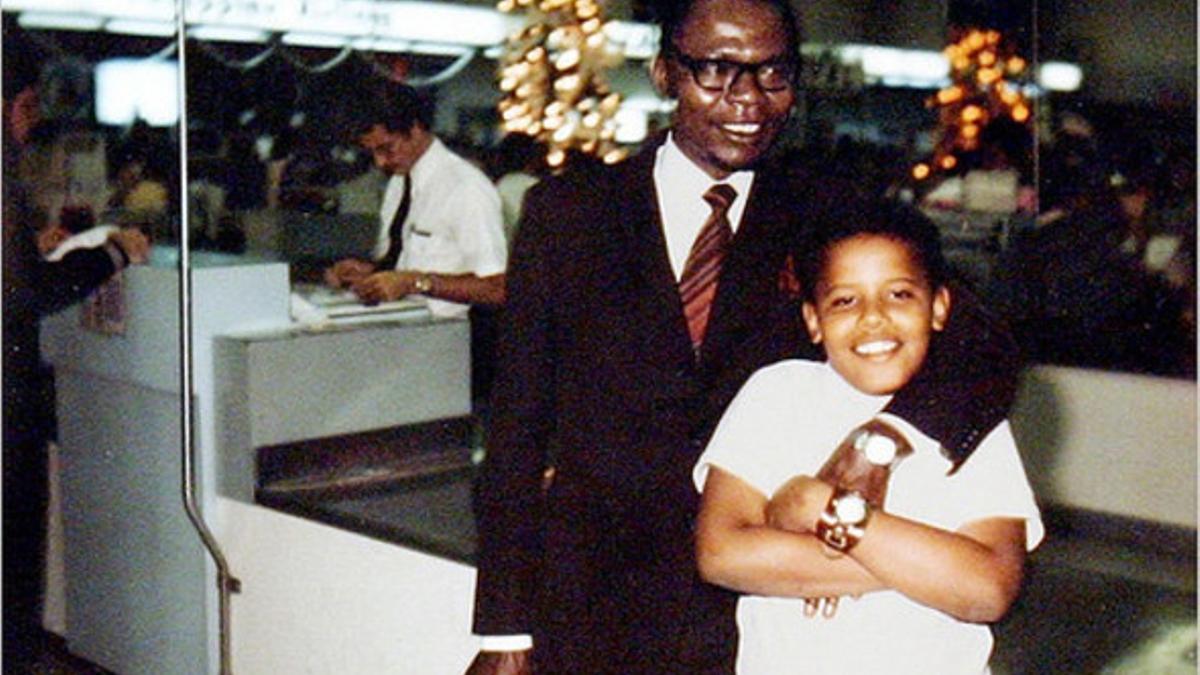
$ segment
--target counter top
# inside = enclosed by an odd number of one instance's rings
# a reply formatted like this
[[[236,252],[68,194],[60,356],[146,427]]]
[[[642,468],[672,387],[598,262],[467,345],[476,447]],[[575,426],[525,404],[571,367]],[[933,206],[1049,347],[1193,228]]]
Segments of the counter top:
[[[474,564],[476,545],[476,532],[471,506],[471,494],[476,468],[469,466],[458,466],[384,482],[372,482],[366,487],[330,491],[274,493],[260,490],[257,500],[260,504],[367,536],[466,564]]]

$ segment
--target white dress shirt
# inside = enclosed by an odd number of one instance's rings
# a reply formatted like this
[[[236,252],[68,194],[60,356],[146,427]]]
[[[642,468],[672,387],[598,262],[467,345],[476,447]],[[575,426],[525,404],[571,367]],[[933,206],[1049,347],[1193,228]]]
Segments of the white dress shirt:
[[[482,171],[447,148],[436,138],[410,170],[407,179],[413,181],[410,208],[403,226],[403,247],[394,269],[446,274],[472,274],[482,277],[503,273],[506,269],[508,249],[503,229],[500,198],[493,184]],[[380,210],[380,229],[373,255],[376,261],[384,256],[390,243],[389,230],[391,221],[402,200],[405,176],[393,176],[386,187]],[[467,305],[429,298],[429,309],[436,316],[464,316],[468,309]]]
[[[718,183],[726,183],[734,188],[737,195],[729,210],[728,216],[733,232],[737,232],[755,174],[750,171],[737,171],[719,182],[714,180],[685,156],[673,139],[673,135],[668,135],[666,142],[658,149],[653,173],[668,252],[676,280],[680,279],[692,246],[713,208],[702,198],[709,188]]]

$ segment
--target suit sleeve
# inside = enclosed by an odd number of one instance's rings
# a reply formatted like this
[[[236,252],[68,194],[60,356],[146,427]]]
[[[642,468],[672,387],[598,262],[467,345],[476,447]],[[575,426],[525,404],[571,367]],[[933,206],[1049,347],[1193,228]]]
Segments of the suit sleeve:
[[[67,254],[59,262],[48,262],[38,254],[34,238],[35,216],[27,201],[25,193],[14,185],[6,185],[3,213],[4,240],[5,308],[36,320],[59,311],[81,300],[121,268],[116,260],[123,258],[123,254],[115,254],[115,243],[91,249],[78,249]]]
[[[556,260],[553,248],[553,209],[540,187],[530,193],[507,275],[507,299],[501,315],[498,367],[487,441],[487,453],[479,475],[474,502],[478,535],[477,576],[473,629],[479,635],[531,633],[537,581],[542,557],[543,502],[541,480],[548,463],[548,440],[553,419],[553,396],[555,371],[553,274]]]
[[[979,298],[960,284],[952,286],[953,310],[945,330],[935,335],[924,367],[910,383],[897,393],[885,411],[903,419],[930,437],[940,442],[953,463],[961,463],[1006,416],[1013,400],[1022,363],[1018,347],[1006,323],[982,304]]]

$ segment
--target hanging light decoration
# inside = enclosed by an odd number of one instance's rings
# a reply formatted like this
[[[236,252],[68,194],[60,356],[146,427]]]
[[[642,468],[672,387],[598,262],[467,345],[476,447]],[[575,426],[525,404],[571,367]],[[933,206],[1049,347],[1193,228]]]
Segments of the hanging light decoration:
[[[937,173],[954,170],[963,155],[979,149],[981,133],[992,122],[1005,117],[1025,126],[1031,122],[1032,109],[1022,89],[1028,77],[1027,63],[1016,51],[1016,46],[997,31],[973,28],[962,31],[960,38],[945,47],[943,53],[949,62],[951,83],[926,100],[926,107],[938,110],[938,129],[932,158],[914,165],[911,174],[915,180],[923,180]]]
[[[503,12],[525,11],[529,17],[525,27],[508,38],[499,65],[497,79],[503,97],[498,106],[502,127],[505,132],[525,133],[546,143],[549,149],[546,160],[553,169],[562,166],[570,150],[574,149],[597,157],[606,163],[616,163],[625,158],[627,151],[616,143],[616,113],[621,103],[620,95],[610,90],[605,71],[620,64],[623,57],[620,51],[609,44],[604,32],[604,22],[599,0],[501,0],[496,7]]]

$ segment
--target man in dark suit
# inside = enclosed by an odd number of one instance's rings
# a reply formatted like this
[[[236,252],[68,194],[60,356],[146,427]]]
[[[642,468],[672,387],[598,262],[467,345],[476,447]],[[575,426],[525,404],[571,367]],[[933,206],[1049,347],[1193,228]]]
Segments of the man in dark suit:
[[[726,404],[754,369],[789,356],[814,357],[800,331],[798,302],[787,271],[789,252],[805,240],[806,213],[850,194],[776,163],[768,155],[793,106],[798,34],[792,11],[785,0],[694,0],[663,20],[663,47],[651,70],[657,88],[678,102],[671,130],[626,163],[546,180],[529,193],[511,264],[490,436],[477,494],[479,549],[474,630],[485,642],[469,673],[732,673],[736,643],[733,595],[701,583],[695,571],[692,526],[698,500],[690,480],[691,469]],[[883,417],[893,430],[905,431],[910,423],[957,454],[964,454],[1001,418],[1011,398],[1015,368],[1007,333],[994,333],[978,308],[967,308],[937,346],[926,377],[895,398]],[[692,298],[694,240],[708,241],[710,205],[733,232],[716,266],[706,266],[711,305]],[[970,359],[975,370],[942,380],[948,360]],[[720,198],[705,196],[715,182],[729,185]]]
[[[1,415],[3,422],[2,530],[3,652],[4,672],[32,672],[47,635],[42,626],[42,612],[49,485],[47,444],[53,433],[54,405],[52,375],[40,357],[40,319],[79,301],[127,265],[145,263],[151,247],[146,236],[134,227],[114,230],[100,247],[73,249],[56,262],[47,261],[39,250],[37,234],[48,218],[35,208],[28,185],[16,174],[22,147],[37,124],[35,76],[36,64],[18,52],[12,76],[4,82],[3,102],[2,224],[2,281],[3,391]]]

